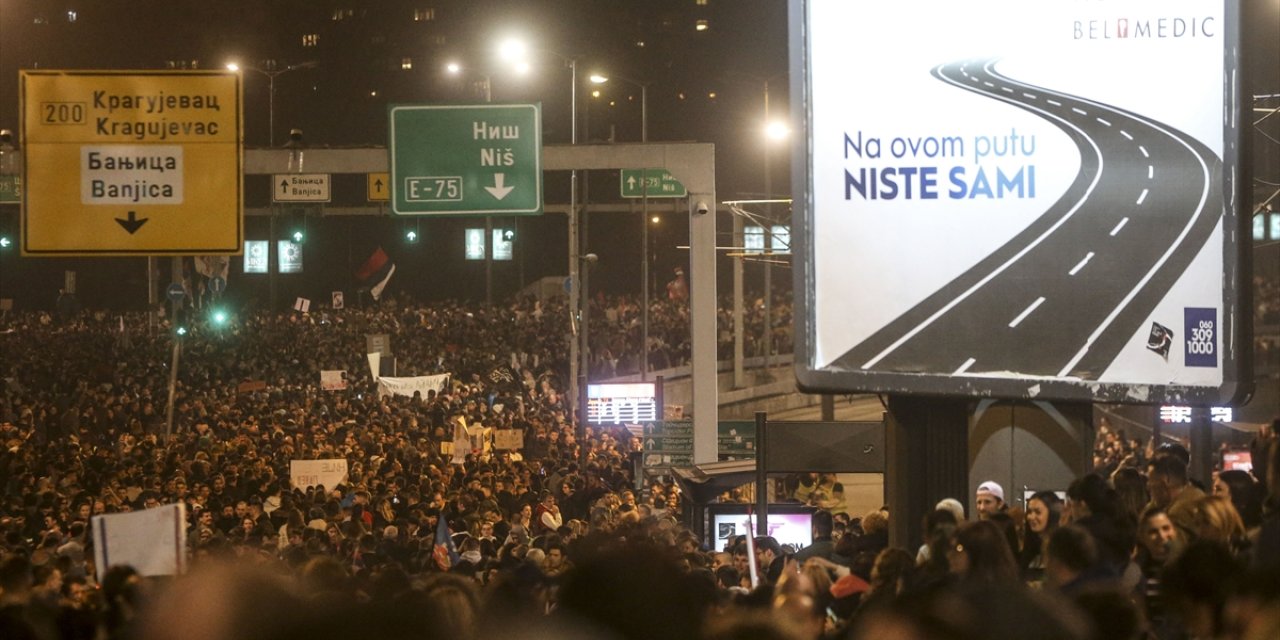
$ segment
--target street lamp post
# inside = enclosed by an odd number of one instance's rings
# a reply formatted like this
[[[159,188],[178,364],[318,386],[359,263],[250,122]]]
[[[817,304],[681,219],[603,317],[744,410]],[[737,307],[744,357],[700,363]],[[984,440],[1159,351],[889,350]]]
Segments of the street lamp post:
[[[649,334],[649,300],[650,296],[648,248],[649,244],[649,229],[647,167],[642,169],[642,239],[641,269],[642,291],[641,307],[642,323],[642,338],[640,346],[641,356],[640,364],[641,380],[646,382],[649,368],[648,338]],[[619,79],[639,87],[641,91],[641,142],[646,144],[648,139],[647,98],[647,88],[649,84],[619,75],[614,75]],[[611,77],[601,74],[590,75],[590,81],[596,84],[602,84],[609,81]]]
[[[274,131],[275,120],[274,107],[276,93],[275,86],[275,81],[277,77],[295,70],[313,68],[319,64],[314,60],[286,66],[282,69],[277,69],[274,60],[267,60],[266,69],[244,65],[232,62],[225,65],[229,71],[251,71],[267,76],[269,83],[269,136],[268,147],[275,147]]]
[[[570,324],[569,383],[569,415],[577,419],[579,440],[579,445],[585,452],[585,415],[578,415],[579,399],[583,390],[579,388],[579,353],[584,346],[579,343],[585,333],[578,330],[578,323],[586,324],[586,318],[580,312],[582,307],[580,273],[581,249],[579,245],[578,188],[578,178],[576,169],[570,171],[570,204],[568,212],[568,263],[570,291],[568,297],[568,312]],[[571,108],[571,144],[576,145],[578,141],[578,88],[577,59],[552,51],[538,50],[542,53],[557,57],[570,68],[571,88],[570,94]],[[524,73],[530,68],[527,59],[530,49],[519,39],[508,39],[499,44],[499,57],[504,61],[516,65],[517,72]]]
[[[764,251],[767,257],[764,266],[764,279],[763,364],[766,377],[771,377],[770,371],[772,346],[772,258],[773,248],[772,187],[770,158],[772,144],[788,136],[789,132],[783,123],[770,121],[770,103],[769,80],[764,80],[764,136],[763,153],[765,202],[764,207],[765,228],[764,233],[765,244]]]

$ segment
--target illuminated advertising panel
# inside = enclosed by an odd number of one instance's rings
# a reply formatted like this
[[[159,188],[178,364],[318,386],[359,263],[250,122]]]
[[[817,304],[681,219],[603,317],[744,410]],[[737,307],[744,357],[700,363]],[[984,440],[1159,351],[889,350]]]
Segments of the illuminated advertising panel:
[[[656,386],[652,381],[643,383],[607,383],[587,385],[587,421],[592,424],[641,424],[655,422],[659,417]]]
[[[269,245],[267,241],[251,240],[244,242],[244,273],[256,273],[263,274],[268,273],[269,261]]]
[[[1130,402],[1224,403],[1247,390],[1244,368],[1236,357],[1249,334],[1247,265],[1249,185],[1241,178],[1248,98],[1242,94],[1239,0],[1109,0],[1096,2],[1000,0],[915,0],[899,2],[792,0],[793,98],[803,135],[797,136],[796,201],[797,378],[806,390],[886,392]]]
[[[467,228],[464,233],[464,256],[466,260],[484,260],[486,255],[485,236],[485,231],[481,228]]]
[[[282,274],[301,273],[303,270],[303,259],[302,244],[300,243],[288,240],[279,240],[277,243],[277,250],[278,272]]]

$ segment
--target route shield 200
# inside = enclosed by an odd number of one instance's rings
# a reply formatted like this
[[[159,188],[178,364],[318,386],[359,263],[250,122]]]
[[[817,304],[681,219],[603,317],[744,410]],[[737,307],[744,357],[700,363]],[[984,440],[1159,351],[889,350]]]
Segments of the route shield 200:
[[[1244,392],[1241,349],[1249,349],[1248,264],[1241,245],[1250,208],[1245,163],[1239,1],[1147,0],[1030,3],[1022,0],[917,0],[896,3],[792,0],[793,104],[803,108],[797,179],[797,376],[804,389],[1122,402],[1224,402]]]

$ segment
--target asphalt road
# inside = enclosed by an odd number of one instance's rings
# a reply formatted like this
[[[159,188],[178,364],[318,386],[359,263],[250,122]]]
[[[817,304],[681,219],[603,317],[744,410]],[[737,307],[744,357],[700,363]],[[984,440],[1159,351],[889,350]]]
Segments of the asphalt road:
[[[1104,371],[1205,244],[1222,216],[1221,161],[1210,149],[1183,132],[1140,115],[1091,100],[1020,82],[995,73],[993,59],[942,64],[931,72],[940,81],[1026,110],[1056,125],[1077,145],[1081,159],[1080,170],[1067,191],[1027,228],[983,260],[836,360],[833,369],[946,374],[1013,372],[1023,375],[1096,379]],[[1175,331],[1175,342],[1183,329],[1181,315],[1161,323]]]

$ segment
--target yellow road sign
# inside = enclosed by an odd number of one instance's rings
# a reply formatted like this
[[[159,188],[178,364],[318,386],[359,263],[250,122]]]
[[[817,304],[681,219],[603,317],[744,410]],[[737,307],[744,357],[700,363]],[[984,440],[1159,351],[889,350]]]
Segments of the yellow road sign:
[[[239,254],[243,245],[243,184],[242,83],[239,74],[226,71],[22,71],[20,77],[24,199],[22,207],[22,253],[29,256]]]
[[[389,172],[376,172],[367,174],[367,199],[370,201],[388,201],[390,194]]]

